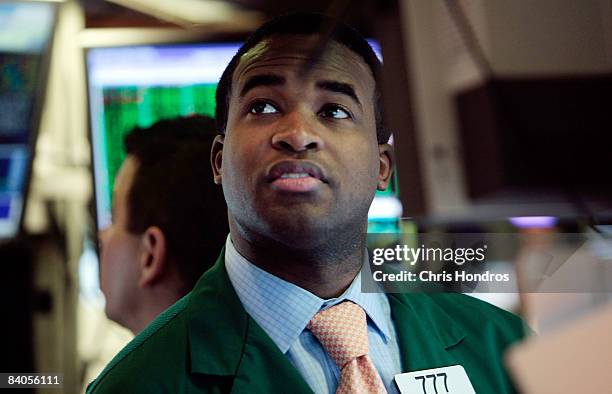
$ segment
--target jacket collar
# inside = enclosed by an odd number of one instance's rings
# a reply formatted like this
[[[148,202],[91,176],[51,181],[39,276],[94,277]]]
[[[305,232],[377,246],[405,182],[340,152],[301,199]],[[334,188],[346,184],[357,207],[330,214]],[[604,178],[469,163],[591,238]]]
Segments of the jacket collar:
[[[214,266],[202,276],[193,290],[187,307],[190,367],[192,373],[234,377],[232,392],[278,392],[311,393],[310,389],[299,373],[281,352],[270,338],[256,322],[248,316],[235,292],[225,269],[224,258],[224,249]]]
[[[423,293],[411,293],[409,294],[388,294],[389,298],[393,320],[396,326],[402,361],[402,371],[406,372],[458,364],[458,360],[448,351],[462,342],[466,335],[464,329],[441,308],[434,300],[431,294]]]

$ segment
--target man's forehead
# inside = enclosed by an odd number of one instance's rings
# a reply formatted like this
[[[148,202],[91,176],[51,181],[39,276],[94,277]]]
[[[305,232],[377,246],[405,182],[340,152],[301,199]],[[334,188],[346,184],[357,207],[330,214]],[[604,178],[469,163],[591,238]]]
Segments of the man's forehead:
[[[317,44],[320,37],[319,35],[279,34],[276,34],[263,39],[241,56],[241,63],[247,63],[254,60],[263,60],[270,57],[282,55],[299,57],[304,59],[311,55]],[[337,50],[342,46],[334,41],[327,44],[331,51]]]
[[[244,82],[246,75],[263,72],[267,69],[289,65],[304,65],[310,58],[319,39],[319,35],[308,35],[282,34],[269,37],[261,41],[243,55],[233,75],[234,83]],[[331,41],[326,46],[325,50],[314,67],[316,74],[335,73],[337,77],[342,77],[345,81],[363,85],[365,89],[375,82],[368,66],[360,56],[343,45],[335,41]]]

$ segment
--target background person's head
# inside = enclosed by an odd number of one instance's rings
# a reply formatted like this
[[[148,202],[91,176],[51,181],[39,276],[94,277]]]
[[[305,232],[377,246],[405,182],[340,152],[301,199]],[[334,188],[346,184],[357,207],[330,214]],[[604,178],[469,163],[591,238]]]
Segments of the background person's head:
[[[367,213],[376,189],[384,189],[390,177],[392,163],[387,131],[382,121],[377,79],[380,62],[366,40],[352,28],[341,24],[335,31],[323,54],[306,74],[302,72],[320,35],[319,30],[327,20],[323,15],[295,14],[278,18],[265,24],[250,37],[229,64],[222,77],[217,90],[216,103],[217,128],[221,133],[213,149],[213,165],[216,174],[215,181],[222,184],[228,207],[231,231],[251,242],[266,242],[304,249],[320,248],[324,242],[337,242],[339,234],[346,236],[346,241],[356,244],[367,224]]]
[[[115,180],[112,225],[100,233],[101,247],[101,286],[106,298],[106,312],[109,317],[136,332],[148,324],[150,320],[193,288],[202,273],[214,263],[228,233],[226,209],[221,191],[211,180],[211,171],[207,160],[215,133],[213,119],[200,116],[159,121],[149,128],[136,128],[125,137],[126,158]]]

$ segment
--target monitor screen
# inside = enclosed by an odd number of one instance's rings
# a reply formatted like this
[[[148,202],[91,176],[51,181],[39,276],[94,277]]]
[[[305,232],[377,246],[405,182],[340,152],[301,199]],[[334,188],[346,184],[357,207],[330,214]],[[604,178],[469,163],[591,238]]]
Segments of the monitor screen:
[[[0,239],[12,238],[19,232],[33,148],[39,120],[41,99],[43,98],[48,50],[52,38],[55,15],[55,5],[47,3],[9,2],[1,2],[0,7]]]
[[[88,50],[87,59],[94,173],[97,222],[99,230],[110,225],[113,182],[125,156],[123,138],[134,126],[147,127],[161,119],[196,114],[214,116],[216,86],[223,71],[241,44],[237,43],[203,43],[199,44],[150,45],[94,48]],[[382,225],[387,227],[389,220],[395,221],[401,214],[397,209],[398,200],[393,198],[397,192],[396,183],[392,181],[392,188],[377,195],[377,204],[371,212],[378,229]],[[376,42],[370,41],[377,54],[381,54]]]

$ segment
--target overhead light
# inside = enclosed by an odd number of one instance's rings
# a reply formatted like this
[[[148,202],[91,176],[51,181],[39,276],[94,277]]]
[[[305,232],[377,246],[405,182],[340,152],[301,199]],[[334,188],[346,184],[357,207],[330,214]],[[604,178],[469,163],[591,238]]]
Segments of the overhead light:
[[[209,35],[226,33],[236,31],[228,26],[218,25],[216,24],[186,29],[179,27],[161,27],[155,28],[149,27],[143,28],[139,27],[135,28],[88,28],[81,31],[78,38],[81,46],[85,48],[114,46],[131,45],[145,45],[153,43],[157,44],[183,42],[190,42],[200,40]]]
[[[237,27],[237,30],[249,30],[258,26],[261,22],[261,14],[253,11],[245,11],[226,1],[210,0],[175,0],[171,1],[163,0],[106,0],[108,1],[155,17],[181,26],[190,27],[213,24],[230,24]]]
[[[556,217],[546,216],[525,216],[521,217],[510,217],[509,219],[512,225],[518,228],[551,228],[555,226],[558,221]]]

